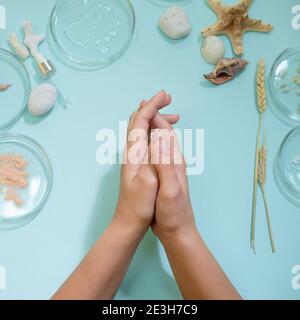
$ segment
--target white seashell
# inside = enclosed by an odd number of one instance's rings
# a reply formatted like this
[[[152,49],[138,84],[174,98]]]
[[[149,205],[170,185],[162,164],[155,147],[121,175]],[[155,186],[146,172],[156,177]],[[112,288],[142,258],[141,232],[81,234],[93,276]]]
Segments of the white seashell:
[[[212,64],[217,64],[220,59],[224,57],[225,50],[225,46],[222,40],[219,38],[215,36],[210,36],[206,38],[205,38],[201,49],[202,55],[206,62]]]
[[[31,114],[35,116],[41,116],[47,113],[52,109],[55,104],[57,100],[58,96],[57,90],[55,86],[49,83],[44,83],[40,85],[39,85],[33,89],[30,95],[28,102],[28,109]]]
[[[181,7],[175,6],[171,6],[162,14],[159,20],[159,26],[162,32],[172,39],[178,39],[182,38],[186,36],[190,33],[191,29],[189,18],[187,14]]]

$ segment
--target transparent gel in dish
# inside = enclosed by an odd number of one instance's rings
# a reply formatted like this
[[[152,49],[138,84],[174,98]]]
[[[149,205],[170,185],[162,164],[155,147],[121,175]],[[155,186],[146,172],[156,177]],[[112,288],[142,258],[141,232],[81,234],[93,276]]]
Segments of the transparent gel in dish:
[[[275,113],[285,122],[294,125],[300,124],[300,47],[296,48],[286,50],[277,58],[272,67],[269,78],[269,86],[271,97],[271,106]]]
[[[286,198],[296,205],[300,207],[300,127],[297,127],[289,133],[283,142],[278,153],[275,164],[275,174],[277,182],[281,192],[286,196]]]
[[[26,170],[28,174],[28,186],[23,189],[16,189],[17,194],[22,200],[23,204],[19,207],[12,201],[8,201],[4,200],[6,188],[5,186],[1,186],[3,189],[0,194],[0,230],[6,230],[15,229],[24,226],[36,217],[45,204],[52,186],[53,177],[51,164],[45,152],[42,147],[30,138],[22,135],[12,134],[5,134],[0,136],[0,154],[6,154],[13,153],[21,156],[28,163]]]
[[[23,113],[27,105],[28,97],[31,89],[30,80],[28,73],[25,67],[21,61],[13,54],[3,49],[0,49],[0,84],[10,84],[11,86],[6,91],[0,92],[0,132],[8,129],[12,126],[19,120]]]
[[[135,24],[135,16],[133,8],[130,1],[126,0],[59,0],[53,10],[50,19],[50,32],[52,44],[56,50],[58,55],[66,61],[71,66],[83,69],[97,69],[106,67],[118,59],[127,49],[131,41],[134,32]]]

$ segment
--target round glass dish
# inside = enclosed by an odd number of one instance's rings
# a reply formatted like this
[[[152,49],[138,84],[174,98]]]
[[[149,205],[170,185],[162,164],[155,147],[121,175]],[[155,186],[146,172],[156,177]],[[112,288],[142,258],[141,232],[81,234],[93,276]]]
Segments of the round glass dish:
[[[296,127],[295,129],[290,132],[284,140],[281,146],[276,159],[275,164],[275,174],[276,180],[280,190],[291,202],[300,207],[300,127]]]
[[[135,27],[135,15],[133,7],[129,0],[59,0],[51,13],[50,22],[50,40],[54,49],[58,49],[57,54],[61,57],[71,66],[78,68],[87,70],[104,68],[117,60],[127,49],[132,39]]]
[[[291,124],[300,124],[300,47],[297,48],[287,49],[277,58],[272,67],[269,78],[269,86],[272,103],[272,108],[281,119]]]
[[[12,85],[6,90],[0,92],[0,131],[7,130],[19,120],[23,113],[27,105],[28,97],[31,89],[30,78],[26,69],[24,65],[15,55],[4,49],[0,49],[0,84],[7,84]]]
[[[22,135],[9,134],[0,135],[0,185],[1,189],[0,196],[0,230],[6,230],[15,229],[23,226],[28,223],[37,216],[39,212],[45,204],[52,186],[53,177],[51,164],[43,148],[32,139]],[[27,176],[27,187],[19,188],[14,185],[12,191],[22,203],[16,202],[13,196],[12,200],[6,200],[7,195],[11,192],[7,181],[19,181],[19,177],[24,177],[24,171]],[[27,162],[24,168],[17,165],[21,162],[16,162],[9,160],[12,164],[8,164],[7,158],[12,156],[21,157],[21,161]],[[10,172],[8,177],[5,175]]]

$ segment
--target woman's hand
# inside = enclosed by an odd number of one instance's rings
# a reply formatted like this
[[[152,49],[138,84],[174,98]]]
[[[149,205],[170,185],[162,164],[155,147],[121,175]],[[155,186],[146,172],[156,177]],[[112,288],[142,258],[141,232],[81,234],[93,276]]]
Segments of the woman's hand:
[[[125,274],[137,247],[146,231],[153,221],[156,196],[158,189],[158,180],[156,172],[152,166],[146,162],[148,155],[149,133],[150,128],[160,126],[161,122],[165,121],[170,124],[176,123],[180,117],[176,115],[160,115],[158,111],[171,103],[171,97],[162,90],[148,102],[143,101],[137,111],[132,115],[128,130],[127,146],[124,157],[127,162],[122,166],[121,187],[119,199],[115,216],[112,222],[95,244],[81,263],[54,296],[53,299],[112,299]]]
[[[182,294],[185,299],[239,299],[241,298],[224,273],[202,239],[195,226],[194,216],[190,198],[184,158],[180,150],[179,145],[171,125],[162,119],[159,129],[153,131],[151,141],[151,159],[157,172],[159,180],[159,188],[156,203],[155,219],[152,225],[152,229],[161,241],[164,247],[177,282],[180,288]]]
[[[162,91],[147,102],[142,102],[138,111],[132,115],[128,130],[127,146],[124,157],[127,163],[123,165],[122,170],[120,195],[115,216],[112,222],[77,268],[54,296],[53,299],[67,300],[74,299],[112,299],[125,274],[140,240],[150,225],[163,243],[175,276],[184,298],[189,299],[239,299],[240,297],[215,260],[196,231],[192,208],[189,196],[185,165],[171,126],[179,120],[178,115],[160,115],[158,111],[171,103],[171,97]],[[154,130],[149,149],[149,137],[151,128],[160,128],[165,130]],[[149,164],[149,157],[154,165]]]
[[[132,114],[128,128],[127,145],[124,156],[125,163],[122,167],[120,194],[114,221],[120,224],[131,228],[143,235],[151,224],[153,220],[154,216],[156,198],[159,184],[157,173],[149,161],[149,141],[150,129],[154,127],[160,126],[162,122],[166,122],[168,125],[175,124],[179,119],[178,115],[160,115],[159,110],[167,106],[171,103],[171,96],[162,91],[148,101],[143,101],[137,111]]]
[[[182,154],[175,134],[170,124],[165,120],[161,129],[156,129],[152,132],[151,145],[151,157],[159,178],[159,189],[156,201],[156,211],[154,223],[152,225],[153,232],[162,240],[165,238],[181,236],[196,231],[194,216],[189,193],[188,181],[186,175],[186,166],[184,158]]]

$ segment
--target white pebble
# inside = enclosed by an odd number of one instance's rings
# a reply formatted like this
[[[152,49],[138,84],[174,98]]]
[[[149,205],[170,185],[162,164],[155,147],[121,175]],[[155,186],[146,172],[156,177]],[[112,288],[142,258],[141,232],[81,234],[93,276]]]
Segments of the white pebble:
[[[181,7],[175,6],[171,6],[162,14],[159,20],[159,26],[162,32],[169,37],[173,39],[178,39],[182,38],[186,36],[190,33],[191,29],[189,18],[187,14]]]
[[[28,102],[28,109],[31,114],[35,116],[41,116],[49,112],[54,106],[56,102],[58,95],[57,90],[55,86],[49,83],[44,83],[40,85],[39,85],[33,89],[30,95]]]
[[[201,49],[202,55],[206,62],[212,64],[217,64],[217,63],[220,59],[224,57],[225,50],[225,46],[222,40],[219,38],[215,36],[210,36],[206,38],[205,38]]]

